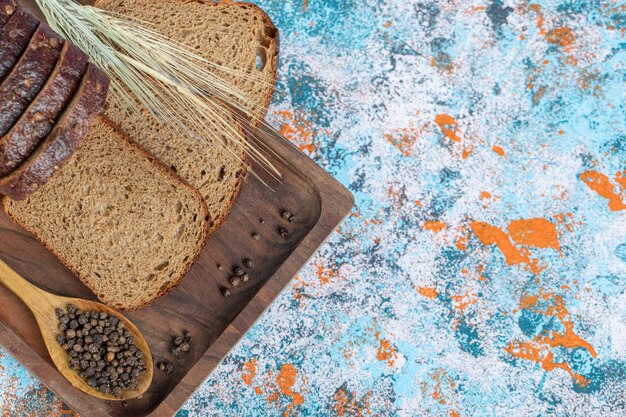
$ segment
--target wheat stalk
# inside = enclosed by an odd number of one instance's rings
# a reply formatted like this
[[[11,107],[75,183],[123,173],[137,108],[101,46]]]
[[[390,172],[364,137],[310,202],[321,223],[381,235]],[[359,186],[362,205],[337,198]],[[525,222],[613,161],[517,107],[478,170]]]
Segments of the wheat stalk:
[[[281,175],[277,168],[270,162],[268,154],[273,152],[267,147],[260,149],[251,145],[232,122],[232,115],[243,121],[247,133],[251,133],[248,123],[259,109],[258,105],[248,98],[246,94],[221,77],[220,72],[243,78],[253,78],[260,83],[267,83],[259,77],[221,65],[216,64],[198,55],[193,49],[151,30],[147,23],[89,6],[80,5],[73,0],[35,0],[51,27],[86,53],[92,62],[104,71],[111,80],[111,94],[118,104],[131,111],[137,111],[137,103],[141,104],[144,108],[176,133],[223,147],[226,152],[239,158],[233,147],[242,149],[277,181]],[[225,144],[219,132],[228,139]],[[227,110],[222,104],[232,108]]]

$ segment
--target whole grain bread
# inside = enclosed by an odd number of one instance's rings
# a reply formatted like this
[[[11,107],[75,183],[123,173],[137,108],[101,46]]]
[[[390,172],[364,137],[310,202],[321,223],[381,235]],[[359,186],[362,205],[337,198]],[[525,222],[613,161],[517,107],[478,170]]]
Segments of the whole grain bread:
[[[207,237],[209,216],[207,208],[198,192],[174,175],[165,167],[128,139],[103,118],[98,117],[83,143],[64,168],[36,193],[21,202],[5,198],[3,202],[6,212],[19,224],[32,233],[91,289],[105,303],[117,309],[132,310],[148,305],[177,286],[201,252]]]
[[[205,2],[168,0],[159,2],[139,0],[100,0],[95,5],[111,11],[153,23],[153,29],[174,40],[195,48],[200,55],[214,62],[232,66],[243,71],[257,71],[256,64],[257,49],[262,51],[268,61],[260,74],[266,83],[236,80],[232,82],[248,93],[259,109],[256,117],[263,118],[270,100],[276,79],[277,55],[277,32],[265,14],[256,6],[242,3],[220,4]],[[214,231],[224,222],[234,205],[242,187],[248,167],[245,149],[232,145],[224,133],[228,129],[235,129],[240,138],[245,141],[245,132],[242,125],[231,111],[223,106],[219,109],[226,114],[227,124],[216,120],[215,137],[205,138],[209,143],[200,142],[195,138],[178,136],[143,109],[139,112],[131,111],[110,99],[104,113],[132,139],[200,191],[206,201],[213,220],[210,232]]]
[[[0,0],[0,30],[4,27],[12,14],[17,10],[17,5],[16,0]]]
[[[64,42],[46,23],[41,23],[35,32],[27,48],[8,76],[4,80],[0,86],[0,135],[4,135],[21,115],[43,87],[57,63]]]
[[[55,122],[65,106],[69,102],[77,88],[86,69],[88,61],[87,57],[79,48],[67,41],[64,46],[56,66],[46,83],[37,96],[18,120],[4,136],[0,138],[0,177],[7,175],[23,162],[35,148],[50,132]]]
[[[97,0],[94,6],[149,22],[150,27],[158,32],[195,49],[204,57],[217,64],[232,68],[255,76],[246,78],[222,72],[222,77],[229,81],[248,97],[249,103],[239,102],[241,106],[254,114],[251,124],[254,128],[265,116],[275,89],[278,63],[278,31],[264,11],[254,4],[241,2],[217,2],[201,0]]]
[[[0,83],[13,67],[27,47],[32,36],[39,24],[37,17],[29,11],[21,8],[12,14],[0,33]]]
[[[92,121],[104,107],[108,90],[109,80],[107,76],[90,63],[79,87],[71,101],[58,120],[50,134],[44,139],[30,156],[16,169],[6,176],[0,178],[0,193],[9,196],[15,200],[22,200],[45,184],[63,165],[72,155],[90,129]]]

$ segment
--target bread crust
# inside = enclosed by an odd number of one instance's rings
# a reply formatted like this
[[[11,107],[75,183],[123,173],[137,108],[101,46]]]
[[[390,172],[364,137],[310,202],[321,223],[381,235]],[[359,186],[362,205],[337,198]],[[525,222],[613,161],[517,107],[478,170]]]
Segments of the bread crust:
[[[88,58],[83,52],[71,43],[66,41],[56,66],[49,78],[33,101],[17,121],[4,136],[0,138],[0,177],[10,173],[25,160],[40,142],[50,133],[55,121],[72,97],[79,84],[87,66]]]
[[[17,10],[17,5],[16,0],[0,0],[0,30],[4,27],[7,22],[12,14]]]
[[[54,174],[72,155],[88,131],[95,116],[103,109],[107,94],[109,82],[108,77],[94,66],[90,64],[81,84],[74,97],[57,123],[53,130],[31,155],[15,171],[4,177],[0,178],[0,192],[16,200],[22,200],[45,184]]]
[[[206,245],[209,235],[210,214],[207,206],[201,194],[197,190],[175,174],[166,166],[130,139],[113,123],[102,116],[97,116],[94,121],[94,126],[98,123],[103,123],[109,127],[119,135],[140,158],[144,158],[151,162],[157,171],[179,183],[183,187],[184,187],[198,199],[205,218],[204,225],[200,239],[200,243],[193,254],[183,268],[179,277],[175,280],[170,281],[170,285],[159,293],[152,299],[140,304],[131,306],[121,306],[107,301],[105,296],[99,293],[90,285],[89,280],[82,276],[80,272],[73,266],[69,260],[59,253],[50,245],[35,231],[31,231],[28,227],[13,216],[10,211],[9,207],[12,200],[6,196],[1,200],[5,211],[17,225],[31,232],[37,240],[59,259],[62,264],[67,268],[104,303],[118,309],[125,311],[132,311],[140,309],[150,305],[173,290],[178,287],[191,268],[195,263]]]
[[[22,8],[12,14],[6,23],[0,34],[0,82],[7,75],[27,47],[32,36],[39,24],[37,17],[29,11]]]

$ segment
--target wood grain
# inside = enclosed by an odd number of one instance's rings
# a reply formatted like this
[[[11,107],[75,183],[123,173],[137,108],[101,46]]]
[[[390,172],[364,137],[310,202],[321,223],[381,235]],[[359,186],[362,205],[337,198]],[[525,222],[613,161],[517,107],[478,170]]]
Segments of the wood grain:
[[[127,315],[142,333],[152,351],[155,364],[165,359],[175,364],[175,372],[171,376],[155,370],[153,383],[143,396],[128,401],[126,408],[118,402],[95,399],[77,390],[56,371],[38,329],[36,320],[20,300],[4,287],[0,289],[0,344],[82,416],[172,416],[243,336],[354,205],[352,195],[328,174],[276,133],[263,130],[255,136],[279,155],[273,161],[283,174],[283,183],[278,183],[258,172],[262,179],[272,185],[272,191],[250,175],[232,213],[222,228],[211,237],[200,258],[183,281],[180,287],[151,306]],[[93,294],[85,287],[29,234],[11,222],[6,215],[0,213],[0,257],[21,275],[45,290],[57,294],[95,300]],[[233,266],[242,264],[244,258],[251,258],[256,266],[250,271],[250,282],[236,289],[228,285]],[[180,335],[187,330],[193,335],[192,349],[178,359],[171,358],[172,337]],[[295,223],[290,223],[280,216],[284,209],[296,215]],[[222,287],[229,287],[234,294],[226,300],[220,293]],[[288,228],[290,234],[285,239],[277,232],[280,227]],[[254,232],[262,236],[258,241],[252,238]]]

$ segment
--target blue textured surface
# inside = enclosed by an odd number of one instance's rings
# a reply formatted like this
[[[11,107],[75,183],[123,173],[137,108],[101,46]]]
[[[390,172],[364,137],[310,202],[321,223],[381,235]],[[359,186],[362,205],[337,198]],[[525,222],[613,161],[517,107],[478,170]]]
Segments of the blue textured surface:
[[[606,0],[517,1],[283,0],[258,0],[281,31],[280,94],[270,110],[270,122],[355,194],[357,208],[183,409],[178,416],[535,416],[623,417],[626,413],[626,11],[623,2]],[[0,362],[1,405],[4,415],[72,415],[13,359],[3,353]]]

